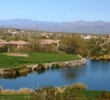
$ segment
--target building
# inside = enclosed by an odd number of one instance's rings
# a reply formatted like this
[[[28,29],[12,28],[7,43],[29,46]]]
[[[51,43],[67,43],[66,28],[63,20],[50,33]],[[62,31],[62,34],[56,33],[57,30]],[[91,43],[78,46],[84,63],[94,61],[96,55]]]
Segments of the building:
[[[0,47],[8,45],[6,46],[18,47],[16,48],[23,47],[24,47],[28,45],[29,43],[25,41],[20,40],[18,41],[10,41],[8,42],[4,40],[0,39]]]
[[[41,39],[40,42],[40,44],[48,45],[53,44],[56,46],[58,46],[60,41],[61,40],[57,40],[47,39]]]

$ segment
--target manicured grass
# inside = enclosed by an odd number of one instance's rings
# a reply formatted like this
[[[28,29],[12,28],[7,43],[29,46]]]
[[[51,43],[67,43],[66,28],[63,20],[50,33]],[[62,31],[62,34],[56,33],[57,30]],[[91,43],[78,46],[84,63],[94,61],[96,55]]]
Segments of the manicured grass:
[[[65,54],[51,53],[41,53],[31,52],[29,53],[23,53],[26,54],[30,55],[27,57],[19,57],[15,56],[17,57],[13,56],[8,56],[4,54],[0,54],[0,68],[4,68],[13,67],[26,64],[34,64],[43,63],[56,62],[60,62],[72,60],[79,60],[80,58],[78,56],[69,54]]]
[[[0,94],[0,100],[29,100],[30,98],[30,96],[28,95],[20,95],[22,94],[18,95],[4,95]]]
[[[83,90],[81,91],[76,91],[75,93],[79,95],[79,98],[74,99],[77,100],[100,100],[98,99],[97,99],[99,95],[101,98],[103,91],[98,91],[84,90],[86,91]],[[10,95],[6,95],[0,94],[0,100],[32,100],[29,98],[32,98],[30,97],[34,95],[25,95],[21,94],[23,95],[19,94],[17,94],[13,95],[15,94]],[[106,99],[99,99],[102,100],[106,100]],[[108,98],[107,100],[110,100]],[[109,91],[108,93],[110,93]],[[68,94],[67,93],[67,95],[68,95]]]
[[[91,99],[89,98],[95,99],[99,96],[101,96],[103,91],[97,91],[88,90],[84,91],[78,91],[76,92],[85,96],[85,97]]]
[[[110,100],[110,92],[108,91],[107,90],[105,95],[103,95],[104,91],[91,90],[88,90],[84,91],[78,91],[76,92],[82,95],[86,98],[85,100]],[[108,97],[109,97],[109,98],[108,99]],[[100,98],[101,99],[99,99],[99,98]]]

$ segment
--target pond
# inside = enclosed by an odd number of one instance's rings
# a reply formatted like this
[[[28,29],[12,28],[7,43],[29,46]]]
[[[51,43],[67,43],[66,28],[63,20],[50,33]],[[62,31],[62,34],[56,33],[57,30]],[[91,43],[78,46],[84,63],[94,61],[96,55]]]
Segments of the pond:
[[[50,69],[40,73],[36,72],[28,74],[27,76],[23,76],[14,78],[0,78],[0,87],[1,85],[3,89],[12,89],[17,90],[21,88],[30,88],[34,89],[36,88],[40,88],[45,85],[45,86],[49,86],[51,85],[57,87],[68,85],[75,84],[73,83],[81,82],[86,84],[88,88],[88,90],[106,90],[110,91],[110,62],[108,61],[100,61],[92,60],[88,59],[87,64],[79,67],[73,68],[72,67],[68,68]]]

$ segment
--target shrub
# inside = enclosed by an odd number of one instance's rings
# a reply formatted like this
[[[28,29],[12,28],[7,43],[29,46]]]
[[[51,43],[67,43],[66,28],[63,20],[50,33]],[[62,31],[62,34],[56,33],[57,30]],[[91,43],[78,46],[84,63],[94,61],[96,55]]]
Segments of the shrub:
[[[26,88],[21,88],[16,92],[19,94],[32,94],[33,92],[33,90]]]
[[[56,68],[60,68],[60,65],[58,64],[55,65]]]
[[[8,46],[3,46],[1,47],[0,48],[0,52],[5,53],[3,52],[8,52]]]
[[[0,94],[2,90],[2,89],[1,85],[0,88]]]
[[[97,100],[110,100],[110,93],[104,90],[105,91],[103,91],[101,96],[98,96]]]
[[[17,92],[13,90],[7,89],[6,90],[2,90],[1,93],[2,94],[17,94]]]
[[[75,90],[86,90],[87,88],[87,86],[83,83],[76,83],[72,85],[71,88]]]
[[[38,89],[34,91],[36,92],[33,92],[32,96],[34,96],[29,100],[87,100],[87,98],[85,98],[85,96],[81,94],[76,92],[77,91],[72,90],[72,87],[71,89],[72,86],[65,86],[61,88],[56,88],[51,86],[47,87],[44,86],[42,89]],[[70,90],[68,91],[65,90],[64,92],[64,88],[68,88]]]
[[[55,68],[55,64],[52,64],[51,67],[51,69],[54,69]]]
[[[42,64],[38,64],[39,69],[40,68],[45,66]]]
[[[32,94],[33,92],[33,90],[31,89],[26,88],[22,88],[18,90],[17,91],[8,89],[4,90],[3,91],[1,86],[0,89],[1,87],[1,92],[0,93],[3,94]]]
[[[46,70],[45,66],[42,64],[38,64],[38,70]]]

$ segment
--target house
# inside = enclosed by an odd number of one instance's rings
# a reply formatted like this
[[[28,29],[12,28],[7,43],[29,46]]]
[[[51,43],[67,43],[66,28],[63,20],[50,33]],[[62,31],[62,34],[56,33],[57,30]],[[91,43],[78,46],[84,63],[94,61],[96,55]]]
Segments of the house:
[[[7,43],[5,40],[1,39],[0,40],[0,47],[6,45],[4,44],[8,44]]]
[[[3,46],[7,46],[5,45],[15,47],[19,48],[20,47],[24,47],[28,45],[29,43],[25,41],[20,40],[18,41],[10,41],[8,42],[4,40],[0,39],[0,47]]]
[[[87,35],[83,37],[83,39],[88,40],[92,38],[92,36],[91,35]]]
[[[8,45],[12,45],[11,46],[19,48],[20,47],[24,47],[28,45],[29,43],[25,41],[20,40],[18,41],[12,41],[8,42]]]
[[[51,44],[55,44],[53,45],[58,46],[60,41],[61,40],[57,40],[47,39],[41,39],[40,42],[40,44],[48,45]]]

